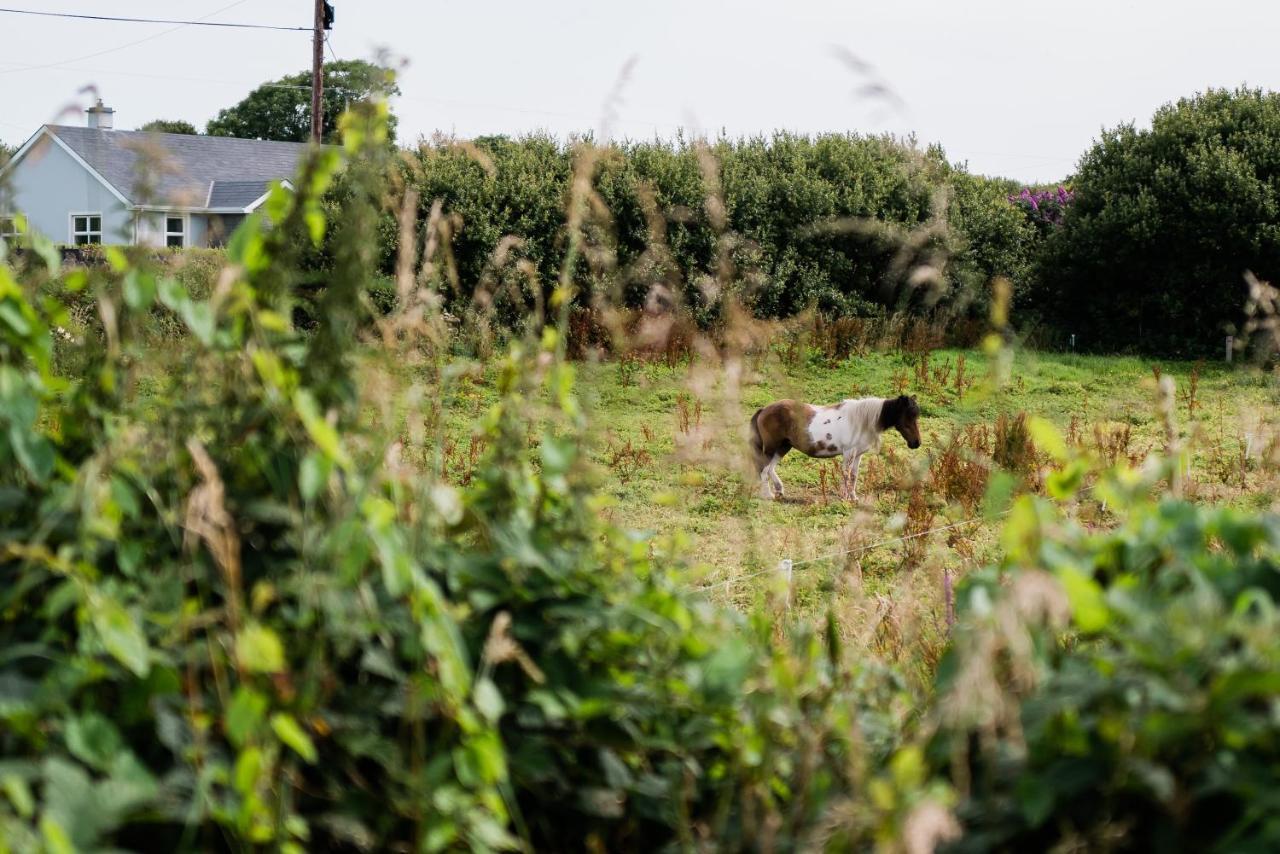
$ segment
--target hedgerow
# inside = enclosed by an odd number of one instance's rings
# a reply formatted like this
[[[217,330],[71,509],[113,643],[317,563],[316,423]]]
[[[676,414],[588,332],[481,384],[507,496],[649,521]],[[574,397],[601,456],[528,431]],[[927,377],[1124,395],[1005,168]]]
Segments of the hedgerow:
[[[1076,334],[1081,346],[1096,351],[1137,351],[1191,357],[1220,352],[1224,335],[1242,329],[1247,298],[1246,271],[1267,282],[1280,278],[1280,93],[1245,90],[1213,90],[1163,106],[1153,117],[1150,130],[1127,124],[1110,130],[1084,155],[1072,183],[1075,196],[1059,229],[1052,229],[1040,258],[1030,303],[1064,334]]]
[[[486,371],[452,355],[433,278],[406,277],[386,325],[365,317],[389,168],[384,108],[362,104],[343,120],[345,150],[320,151],[234,235],[229,270],[205,298],[137,253],[108,248],[104,264],[67,271],[41,241],[0,269],[0,841],[11,850],[886,850],[1075,848],[1269,850],[1279,836],[1276,596],[1280,595],[1280,522],[1270,513],[1196,507],[1176,496],[1184,461],[1173,446],[1141,472],[1069,457],[1064,440],[1035,418],[1019,422],[1057,467],[1043,478],[1048,497],[1023,496],[1006,507],[1010,475],[992,475],[984,506],[1007,516],[999,565],[974,572],[958,591],[958,619],[932,695],[919,697],[866,649],[847,649],[835,614],[815,627],[791,616],[781,579],[747,612],[715,604],[691,586],[678,535],[642,537],[609,523],[586,451],[589,418],[576,396],[563,340],[575,279],[562,274],[546,299],[546,322],[514,336]],[[447,483],[430,461],[405,459],[401,422],[369,416],[363,383],[400,371],[423,372],[438,390],[462,374],[485,376],[496,401],[476,419],[481,453],[465,486]],[[160,377],[143,374],[157,314],[183,330]],[[564,263],[606,278],[595,244],[570,229]],[[703,246],[695,229],[666,243],[724,260],[724,232]],[[65,292],[97,309],[76,322],[57,298]],[[590,232],[579,183],[567,219]],[[292,309],[306,299],[315,328],[299,329]],[[343,169],[341,217],[327,193]],[[313,253],[329,257],[317,292]],[[356,333],[373,322],[380,347]]]

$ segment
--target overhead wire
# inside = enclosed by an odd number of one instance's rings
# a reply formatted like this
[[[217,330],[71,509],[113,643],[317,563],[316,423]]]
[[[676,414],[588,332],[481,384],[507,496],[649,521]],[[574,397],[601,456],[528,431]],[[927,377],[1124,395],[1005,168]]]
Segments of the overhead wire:
[[[236,22],[215,22],[206,20],[210,15],[201,19],[191,20],[148,18],[96,15],[7,8],[0,7],[0,13],[107,22],[155,24],[174,24],[181,27],[196,26],[243,29],[311,32],[313,28]]]
[[[111,54],[145,43],[155,40],[184,28],[190,25],[184,23],[134,41],[92,53],[51,63],[30,65],[14,69],[0,70],[0,74],[8,74],[65,67],[70,64]],[[204,16],[196,21],[203,21],[244,4],[249,0],[237,0]]]

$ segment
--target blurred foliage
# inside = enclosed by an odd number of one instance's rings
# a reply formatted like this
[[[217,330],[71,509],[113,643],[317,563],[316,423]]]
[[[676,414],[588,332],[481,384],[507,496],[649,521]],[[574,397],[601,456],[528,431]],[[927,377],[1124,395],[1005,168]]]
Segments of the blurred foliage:
[[[978,177],[948,163],[940,149],[918,150],[910,140],[830,134],[812,138],[781,133],[772,137],[697,143],[632,142],[594,151],[592,238],[602,260],[583,259],[572,270],[583,301],[598,293],[630,306],[641,306],[655,281],[683,290],[684,302],[705,322],[713,318],[726,294],[712,292],[705,284],[721,278],[725,256],[736,273],[736,297],[761,318],[788,317],[813,306],[828,314],[874,315],[903,309],[927,311],[940,299],[951,308],[982,313],[988,280],[999,274],[1025,286],[1036,232],[1006,200],[1012,183]],[[520,138],[486,137],[466,144],[444,138],[422,145],[404,163],[402,180],[419,193],[418,222],[429,222],[433,203],[442,201],[442,214],[456,218],[451,245],[460,282],[494,281],[498,290],[521,295],[498,306],[500,320],[513,326],[527,311],[533,288],[549,295],[568,255],[564,210],[581,145],[566,146],[545,135]],[[912,275],[931,266],[939,268],[934,278],[915,280]],[[393,242],[399,233],[388,225],[383,236]],[[389,246],[382,254],[389,266],[396,252]],[[537,277],[515,271],[525,261]]]
[[[1241,326],[1248,293],[1244,276],[1247,270],[1270,282],[1280,278],[1280,94],[1247,89],[1211,91],[1159,108],[1148,131],[1129,124],[1107,131],[1083,158],[1072,184],[1075,196],[1061,227],[1049,236],[1039,266],[1033,306],[1065,334],[1076,333],[1080,346],[1095,351],[1138,351],[1195,357],[1220,352],[1224,334]]]
[[[214,275],[217,252],[159,265],[149,251],[102,248],[102,263],[64,270],[52,245],[33,237],[19,256],[0,246],[0,847],[15,850],[842,850],[927,851],[944,841],[961,850],[1121,849],[1268,850],[1277,845],[1280,655],[1276,625],[1280,523],[1274,516],[1198,506],[1160,494],[1186,463],[1178,453],[1139,472],[1076,460],[1049,423],[1033,417],[1016,426],[1059,465],[1043,478],[1048,497],[1021,496],[1008,506],[1001,565],[974,573],[958,587],[955,639],[938,669],[935,695],[919,699],[865,649],[847,648],[834,612],[817,628],[791,616],[781,577],[748,613],[713,604],[690,587],[678,533],[642,538],[606,521],[572,366],[563,359],[565,324],[526,329],[493,364],[494,397],[475,425],[482,452],[463,487],[400,460],[400,425],[369,418],[354,364],[360,358],[432,372],[441,384],[475,369],[435,343],[385,334],[380,351],[357,342],[376,291],[398,312],[401,295],[376,275],[389,213],[387,176],[476,194],[447,204],[516,217],[533,232],[573,216],[584,173],[620,225],[617,252],[649,253],[625,267],[602,262],[598,212],[581,218],[577,255],[550,236],[520,246],[550,307],[566,309],[574,286],[627,289],[616,270],[640,268],[674,284],[731,256],[800,238],[769,238],[769,206],[794,196],[799,210],[842,210],[814,143],[734,148],[720,171],[728,230],[707,198],[708,164],[696,149],[648,147],[568,160],[557,146],[492,140],[463,155],[442,147],[400,160],[389,144],[386,105],[360,103],[341,119],[342,146],[313,151],[288,191],[277,188],[231,239],[228,272]],[[1011,187],[954,170],[934,151],[858,202],[926,230],[903,240],[926,266],[945,253],[947,277],[1023,259],[1025,216],[1006,201]],[[794,258],[891,275],[893,259],[864,255],[835,227]],[[139,376],[159,322],[182,336],[159,380]],[[761,164],[786,155],[790,190],[770,202]],[[1002,513],[1014,486],[1006,473],[990,478],[986,509]],[[1080,515],[1077,499],[1086,480],[1115,517]],[[884,142],[840,140],[870,158],[898,156]],[[659,247],[624,249],[638,216]],[[507,185],[492,164],[513,157],[523,178]],[[483,267],[458,271],[493,289],[499,274]],[[453,249],[462,268],[465,229]],[[293,322],[305,303],[309,330]]]
[[[1157,493],[1180,461],[1176,456],[1137,473],[1121,467],[1096,487],[1121,522],[1108,530],[1084,524],[1046,498],[1023,497],[1015,504],[1001,538],[1006,550],[1002,564],[969,576],[958,592],[960,631],[939,671],[932,758],[963,794],[957,813],[966,832],[948,851],[1094,850],[1139,851],[1266,851],[1280,846],[1280,617],[1280,516],[1202,506]],[[1068,464],[1049,484],[1061,498],[1072,497],[1085,468],[1078,462]]]

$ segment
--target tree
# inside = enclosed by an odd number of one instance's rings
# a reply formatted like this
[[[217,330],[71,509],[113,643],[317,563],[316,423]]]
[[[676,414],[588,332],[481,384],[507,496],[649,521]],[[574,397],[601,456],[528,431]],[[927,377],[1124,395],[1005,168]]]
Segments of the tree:
[[[1223,335],[1240,324],[1248,294],[1244,273],[1249,270],[1263,280],[1280,281],[1280,94],[1243,89],[1214,90],[1161,107],[1148,130],[1126,125],[1107,131],[1082,159],[1074,184],[1075,195],[1059,229],[1049,235],[1034,297],[1035,306],[1062,334],[1078,334],[1081,346],[1097,350],[1135,350],[1172,355],[1202,356],[1220,349]]]
[[[310,138],[311,110],[311,72],[305,71],[261,85],[235,106],[223,110],[206,126],[208,135],[296,142],[307,142]],[[348,104],[375,96],[399,94],[399,90],[384,69],[365,60],[331,62],[324,66],[324,106],[323,139],[327,142],[335,140],[338,119]],[[397,119],[391,115],[389,123],[390,136],[393,140]]]
[[[184,120],[176,120],[156,119],[141,126],[140,130],[148,132],[193,135],[198,135],[198,130],[191,123]]]
[[[16,151],[16,148],[0,142],[0,167],[7,163]]]

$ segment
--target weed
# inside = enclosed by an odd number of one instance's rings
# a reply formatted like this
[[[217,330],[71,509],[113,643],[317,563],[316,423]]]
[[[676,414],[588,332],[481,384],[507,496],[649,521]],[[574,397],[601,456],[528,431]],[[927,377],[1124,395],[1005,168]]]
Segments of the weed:
[[[910,567],[918,565],[928,548],[928,532],[932,527],[936,514],[929,497],[929,491],[926,484],[918,482],[912,487],[908,496],[906,511],[906,521],[903,529],[902,558],[904,566]]]
[[[1028,485],[1035,486],[1038,481],[1038,456],[1027,423],[1027,416],[1025,412],[1020,412],[1011,418],[1007,413],[1000,413],[995,424],[993,443],[991,451],[992,458],[996,465],[1008,472],[1020,476]]]
[[[619,482],[625,485],[642,469],[652,463],[652,457],[647,450],[635,447],[631,439],[627,439],[626,443],[616,448],[610,447],[608,451],[608,467],[617,477]]]
[[[1186,408],[1188,420],[1193,420],[1199,407],[1198,394],[1201,370],[1203,366],[1203,360],[1199,360],[1193,366],[1186,385],[1179,394]]]
[[[986,430],[980,426],[972,426],[952,434],[950,439],[932,459],[930,467],[930,481],[935,490],[949,501],[957,502],[969,512],[975,510],[985,494],[990,471],[985,459],[989,459],[988,435]]]
[[[694,400],[691,408],[690,403],[690,398],[688,394],[682,392],[677,397],[677,429],[680,434],[686,435],[701,427],[702,421],[703,407],[701,399]]]

